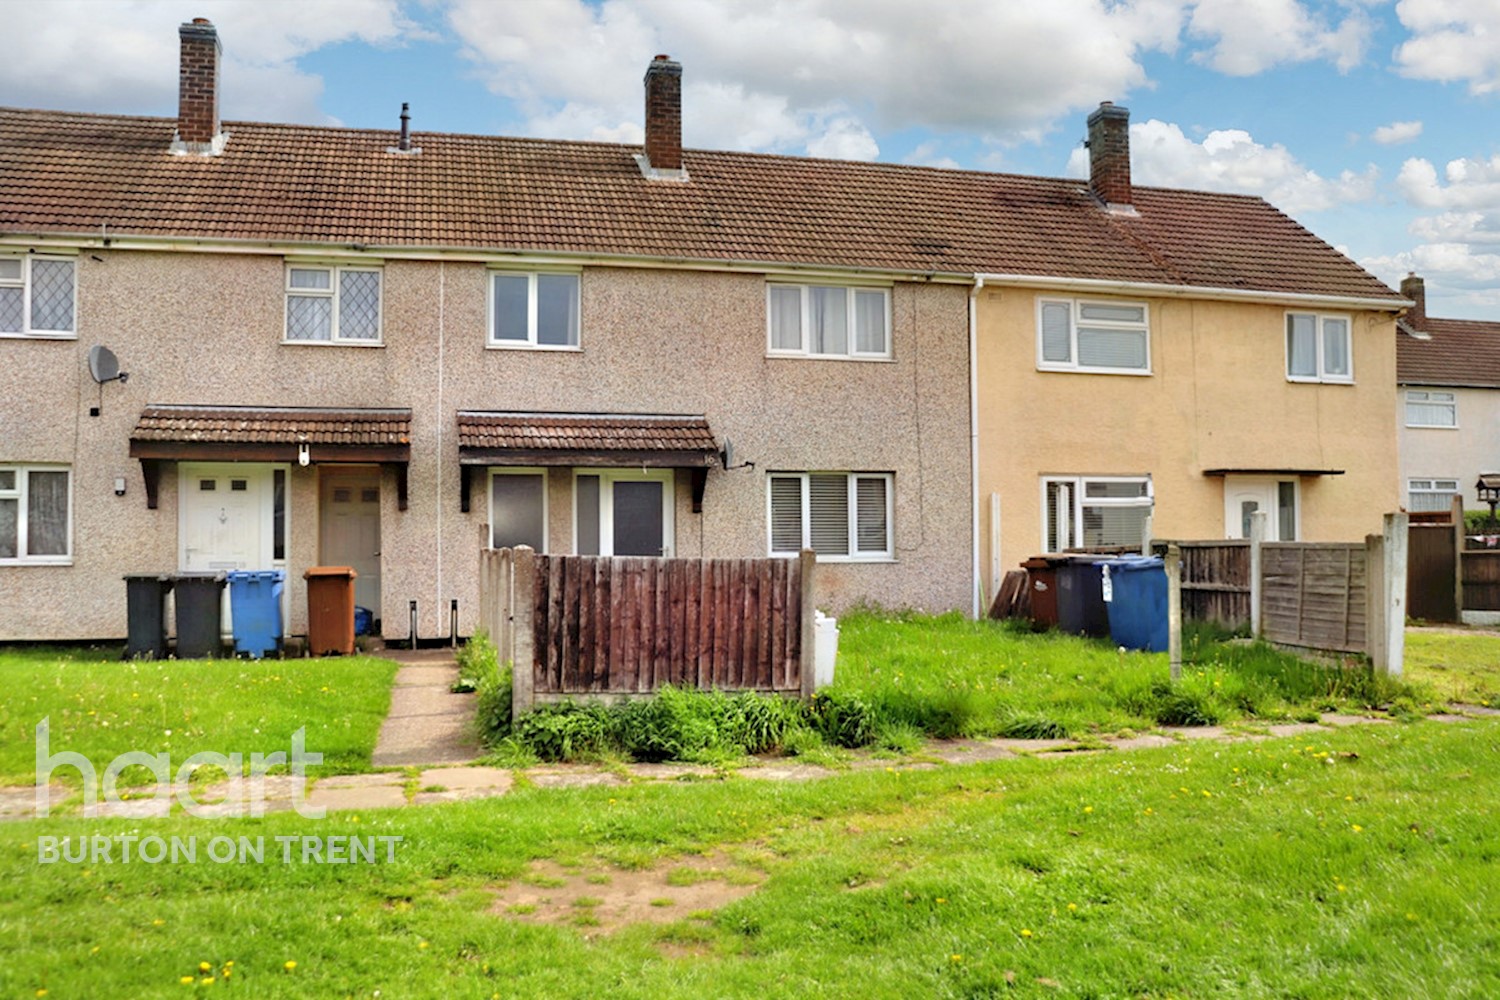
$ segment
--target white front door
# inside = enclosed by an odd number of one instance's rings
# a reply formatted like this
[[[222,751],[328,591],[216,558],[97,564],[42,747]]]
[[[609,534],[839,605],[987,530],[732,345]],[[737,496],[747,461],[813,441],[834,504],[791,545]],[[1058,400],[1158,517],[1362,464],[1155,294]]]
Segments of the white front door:
[[[377,619],[380,615],[381,539],[380,516],[380,474],[378,468],[358,468],[344,469],[325,466],[320,469],[320,564],[327,566],[349,566],[355,570],[355,604],[370,610]]]
[[[1265,541],[1294,541],[1299,535],[1298,485],[1296,480],[1280,480],[1255,477],[1226,476],[1224,486],[1225,508],[1225,538],[1246,539],[1250,538],[1251,515],[1260,511],[1267,512]]]
[[[180,531],[179,569],[184,572],[226,572],[234,570],[268,570],[273,568],[273,471],[270,466],[240,463],[183,463],[179,465]],[[230,631],[228,592],[226,587],[223,620],[224,631]]]

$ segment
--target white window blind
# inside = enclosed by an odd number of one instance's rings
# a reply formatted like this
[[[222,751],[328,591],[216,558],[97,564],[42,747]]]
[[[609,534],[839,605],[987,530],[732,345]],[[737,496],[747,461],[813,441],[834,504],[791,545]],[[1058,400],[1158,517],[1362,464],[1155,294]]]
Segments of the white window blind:
[[[1432,427],[1449,428],[1457,426],[1456,411],[1456,394],[1452,392],[1429,390],[1408,390],[1405,395],[1406,425],[1414,427]]]
[[[793,555],[805,547],[813,549],[820,557],[838,559],[887,559],[894,556],[890,515],[892,477],[885,473],[777,473],[769,477],[769,498],[770,546],[772,555]]]
[[[1147,308],[1144,304],[1100,302],[1073,300],[1041,300],[1038,304],[1038,367],[1045,369],[1124,373],[1147,372],[1149,368],[1149,330]]]
[[[1153,509],[1153,497],[1149,477],[1048,477],[1043,480],[1044,504],[1043,544],[1047,552],[1058,552],[1080,548],[1140,547],[1144,539],[1145,523]]]

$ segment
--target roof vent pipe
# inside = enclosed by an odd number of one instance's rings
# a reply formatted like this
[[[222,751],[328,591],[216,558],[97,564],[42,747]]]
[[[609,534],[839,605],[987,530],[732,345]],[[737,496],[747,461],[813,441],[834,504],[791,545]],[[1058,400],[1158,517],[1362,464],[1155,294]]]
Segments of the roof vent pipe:
[[[400,123],[400,135],[398,147],[402,152],[410,151],[411,145],[409,126],[410,119],[408,102],[403,102],[401,106]]]

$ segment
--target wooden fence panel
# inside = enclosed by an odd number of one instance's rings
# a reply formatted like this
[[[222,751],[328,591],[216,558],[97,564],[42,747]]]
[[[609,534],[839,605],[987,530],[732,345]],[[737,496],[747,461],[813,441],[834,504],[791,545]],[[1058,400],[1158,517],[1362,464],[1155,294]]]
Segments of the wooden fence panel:
[[[1354,544],[1266,543],[1262,548],[1262,633],[1271,642],[1303,647],[1352,653],[1366,651],[1366,615],[1367,563],[1364,545]]]
[[[1458,556],[1453,526],[1445,521],[1432,524],[1411,523],[1408,528],[1408,557],[1407,604],[1409,617],[1439,622],[1455,622],[1459,620],[1455,583],[1455,561]]]
[[[481,618],[497,637],[503,659],[515,660],[520,675],[526,654],[531,658],[528,695],[518,711],[528,710],[531,700],[590,694],[611,696],[649,693],[666,684],[801,693],[811,672],[812,649],[803,627],[804,589],[812,580],[799,559],[687,560],[538,555],[522,549],[481,552]],[[517,592],[518,569],[524,561],[532,582],[528,593]]]
[[[1481,550],[1465,550],[1461,555],[1463,575],[1463,601],[1465,610],[1482,611],[1500,611],[1500,550]]]
[[[1249,627],[1251,619],[1250,542],[1241,540],[1178,541],[1182,564],[1182,613],[1184,620],[1213,622],[1231,630]],[[1167,543],[1158,542],[1156,547],[1161,548]]]

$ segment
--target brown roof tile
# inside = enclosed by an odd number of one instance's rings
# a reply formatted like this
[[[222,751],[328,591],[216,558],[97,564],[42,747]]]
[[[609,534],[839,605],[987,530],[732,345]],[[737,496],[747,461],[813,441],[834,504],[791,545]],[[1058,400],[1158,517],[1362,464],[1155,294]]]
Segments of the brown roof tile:
[[[146,406],[130,438],[134,441],[153,441],[224,444],[307,444],[385,446],[410,445],[410,409],[335,409],[284,407],[264,408],[216,406]]]
[[[1491,322],[1428,318],[1420,320],[1420,331],[1429,335],[1430,339],[1418,339],[1403,332],[1397,334],[1397,379],[1399,384],[1415,385],[1466,386],[1500,388],[1500,322]]]
[[[647,181],[633,160],[639,146],[428,133],[415,136],[420,155],[390,154],[395,132],[230,122],[227,148],[219,157],[174,156],[167,151],[176,120],[0,109],[0,232],[206,238],[376,246],[445,247],[950,273],[1007,273],[1399,301],[1399,295],[1260,198],[1137,187],[1138,218],[1111,216],[1093,201],[1084,181],[728,152],[684,151],[689,183]]]
[[[623,452],[661,451],[666,452],[718,452],[718,447],[705,417],[676,415],[562,414],[506,412],[462,411],[457,414],[460,449],[489,450]]]

